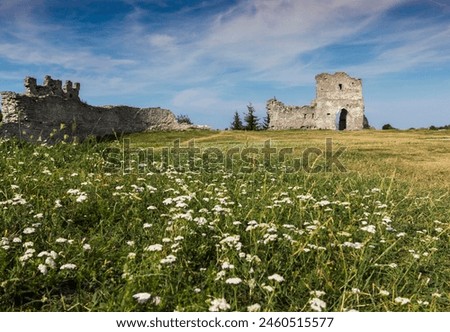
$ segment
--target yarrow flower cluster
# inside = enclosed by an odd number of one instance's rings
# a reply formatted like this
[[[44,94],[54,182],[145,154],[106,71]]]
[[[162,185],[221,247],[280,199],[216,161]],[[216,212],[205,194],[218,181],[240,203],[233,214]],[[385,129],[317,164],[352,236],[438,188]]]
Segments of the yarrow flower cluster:
[[[315,297],[309,300],[309,304],[310,304],[312,310],[320,312],[324,309],[326,308],[326,302],[319,298],[324,295],[325,295],[325,292],[324,291],[320,291],[314,290],[315,291],[311,291],[310,294]]]
[[[209,311],[212,312],[225,311],[230,309],[231,308],[230,306],[224,298],[216,298],[218,299],[213,299],[211,302],[211,306],[209,307]]]
[[[151,245],[144,249],[146,251],[152,251],[150,252],[157,251],[161,251],[162,249],[162,245],[160,244],[154,244],[152,245]]]
[[[241,283],[242,281],[243,280],[237,277],[233,277],[235,278],[230,278],[225,281],[225,283],[230,284],[236,285]]]
[[[285,280],[284,277],[283,277],[280,275],[275,273],[275,274],[272,275],[268,277],[269,280],[273,280],[280,283],[281,282],[283,282]]]
[[[69,264],[65,264],[60,267],[60,270],[71,270],[76,269],[76,265],[71,263],[67,263]]]
[[[133,297],[139,304],[143,304],[147,302],[151,299],[152,299],[152,304],[157,305],[159,305],[161,302],[161,298],[158,296],[152,296],[150,293],[144,292],[140,293],[138,293],[133,295]]]

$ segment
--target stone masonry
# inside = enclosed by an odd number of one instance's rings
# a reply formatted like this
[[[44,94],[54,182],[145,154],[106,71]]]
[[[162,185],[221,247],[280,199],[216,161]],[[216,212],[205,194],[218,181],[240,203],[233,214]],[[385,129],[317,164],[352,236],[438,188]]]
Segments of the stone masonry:
[[[353,78],[343,72],[338,72],[334,74],[323,73],[316,76],[316,99],[308,106],[288,106],[274,98],[267,101],[267,109],[269,117],[269,129],[275,130],[290,129],[320,129],[343,130],[359,130],[368,127],[368,122],[364,115],[364,104],[362,92],[362,83],[361,79]]]
[[[13,92],[0,92],[2,99],[2,122],[0,126],[0,136],[17,136],[30,141],[40,140],[57,140],[75,138],[82,140],[91,135],[97,137],[155,130],[184,130],[193,126],[178,123],[175,116],[171,111],[157,107],[153,108],[139,108],[124,106],[105,106],[101,107],[91,106],[81,101],[79,97],[80,84],[67,81],[63,86],[61,80],[53,80],[50,76],[46,76],[42,86],[38,85],[35,78],[25,77],[25,93],[21,94]]]

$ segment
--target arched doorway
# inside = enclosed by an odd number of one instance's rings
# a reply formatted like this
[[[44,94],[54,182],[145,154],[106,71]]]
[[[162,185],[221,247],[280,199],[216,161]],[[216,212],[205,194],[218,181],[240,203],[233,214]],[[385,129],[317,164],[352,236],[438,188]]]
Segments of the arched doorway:
[[[347,118],[348,112],[346,109],[342,109],[338,112],[336,120],[336,126],[338,130],[345,130],[347,127]]]

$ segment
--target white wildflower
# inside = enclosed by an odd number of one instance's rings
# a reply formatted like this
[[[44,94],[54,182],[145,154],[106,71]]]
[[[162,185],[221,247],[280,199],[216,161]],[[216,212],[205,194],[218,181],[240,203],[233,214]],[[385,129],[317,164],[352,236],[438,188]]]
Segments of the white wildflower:
[[[376,231],[376,227],[373,225],[369,225],[365,226],[360,228],[360,229],[367,232],[374,234]]]
[[[87,195],[85,193],[81,193],[81,195],[77,197],[76,202],[80,203],[85,201],[86,199],[87,201]]]
[[[42,264],[40,264],[38,265],[38,269],[42,274],[46,275],[48,270],[46,265]]]
[[[138,293],[133,295],[133,299],[134,297],[140,305],[141,304],[145,303],[151,298],[151,294],[149,293],[144,292],[142,293]]]
[[[261,287],[268,292],[274,292],[274,290],[275,290],[272,286],[263,284]]]
[[[410,303],[410,299],[401,297],[396,297],[395,300],[395,302],[400,304],[402,305],[406,305],[404,304]]]
[[[248,305],[247,310],[249,312],[259,312],[261,308],[261,305],[257,303],[254,304],[249,306]]]
[[[67,194],[75,195],[79,195],[81,193],[79,189],[69,189],[67,192]]]
[[[176,256],[172,255],[169,255],[165,258],[160,260],[160,263],[163,264],[168,264],[172,263],[176,261]]]
[[[344,242],[341,246],[348,247],[356,249],[361,249],[364,245],[362,243],[356,242],[355,243],[349,242]]]
[[[39,257],[48,256],[51,254],[47,251],[42,251],[36,256]]]
[[[161,298],[158,296],[154,296],[152,302],[154,305],[158,306],[161,302]]]
[[[129,252],[127,256],[128,259],[134,259],[136,257],[136,253],[132,252]]]
[[[54,241],[57,243],[63,243],[67,242],[67,239],[65,238],[58,238]]]
[[[47,257],[45,260],[45,264],[50,267],[53,268],[57,267],[56,266],[56,264],[53,258],[51,257]]]
[[[161,251],[163,247],[161,244],[154,244],[152,245],[151,245],[144,249],[146,251]]]
[[[224,270],[220,271],[216,274],[215,282],[216,281],[223,279],[223,277],[226,275],[226,271]]]
[[[285,280],[281,275],[277,274],[274,274],[268,277],[269,280],[273,280],[277,282],[283,282]]]
[[[234,269],[234,265],[229,263],[228,261],[227,261],[223,263],[221,267],[225,270],[226,269]]]
[[[270,242],[273,242],[277,240],[278,236],[277,234],[265,234],[264,237],[263,243],[266,244]]]
[[[217,299],[213,299],[211,302],[211,306],[209,307],[209,311],[211,312],[215,312],[227,310],[231,308],[230,306],[224,298],[221,298]]]
[[[163,200],[163,204],[166,205],[170,204],[174,201],[173,200],[172,198],[165,198],[167,199]]]
[[[389,296],[390,294],[388,291],[381,289],[379,292],[380,295],[385,296]]]
[[[242,281],[243,280],[237,277],[233,277],[235,278],[230,278],[225,281],[225,283],[230,284],[236,285],[241,283]]]
[[[196,221],[199,226],[205,225],[207,222],[206,218],[202,217],[197,217],[193,219],[195,220],[193,221]]]
[[[25,234],[31,234],[35,232],[35,228],[31,227],[28,227],[24,229],[23,232]]]
[[[320,312],[324,309],[326,308],[326,303],[322,300],[318,298],[314,298],[309,301],[312,310]]]
[[[71,263],[67,263],[69,264],[65,264],[60,267],[60,270],[70,269],[71,270],[76,269],[76,265]]]
[[[149,228],[153,227],[152,226],[152,224],[148,223],[144,223],[143,226],[144,229]]]
[[[39,213],[35,215],[34,214],[33,218],[40,219],[44,218],[43,217],[43,213]]]
[[[83,245],[83,249],[86,250],[91,250],[91,248],[90,244],[86,244],[88,243],[84,244]]]
[[[312,295],[316,297],[320,297],[326,294],[324,291],[320,291],[314,290],[310,292],[310,295]]]

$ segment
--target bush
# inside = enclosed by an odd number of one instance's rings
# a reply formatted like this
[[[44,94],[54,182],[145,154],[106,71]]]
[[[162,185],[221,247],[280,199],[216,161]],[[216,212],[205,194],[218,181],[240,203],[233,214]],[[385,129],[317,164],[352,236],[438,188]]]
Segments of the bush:
[[[382,126],[382,130],[388,130],[397,129],[393,127],[393,126],[389,124],[386,124]]]
[[[181,124],[186,124],[191,125],[193,124],[188,115],[178,115],[176,118],[178,123]]]

